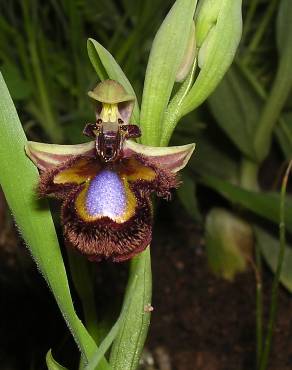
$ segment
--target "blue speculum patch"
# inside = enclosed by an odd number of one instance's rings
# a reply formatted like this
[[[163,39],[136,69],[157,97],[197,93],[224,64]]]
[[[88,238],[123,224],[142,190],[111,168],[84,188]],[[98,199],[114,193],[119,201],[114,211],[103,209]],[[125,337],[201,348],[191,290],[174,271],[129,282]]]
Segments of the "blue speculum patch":
[[[92,216],[107,216],[111,218],[117,217],[122,215],[126,208],[126,195],[124,186],[122,181],[118,175],[114,172],[109,170],[103,170],[92,180],[89,186],[86,196],[86,209],[88,213]]]

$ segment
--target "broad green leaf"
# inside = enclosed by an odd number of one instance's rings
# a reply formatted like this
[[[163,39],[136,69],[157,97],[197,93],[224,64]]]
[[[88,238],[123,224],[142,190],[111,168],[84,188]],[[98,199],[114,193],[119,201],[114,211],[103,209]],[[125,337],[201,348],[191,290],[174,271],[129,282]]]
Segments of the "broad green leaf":
[[[46,362],[48,370],[68,370],[68,369],[64,367],[55,361],[53,357],[51,349],[50,349],[47,354],[46,357]]]
[[[278,260],[279,250],[279,240],[278,240],[262,228],[256,227],[255,228],[256,242],[257,242],[264,257],[268,265],[274,273],[276,270]],[[284,259],[283,261],[282,270],[280,278],[280,281],[287,290],[292,293],[292,246],[286,246]]]
[[[150,321],[150,312],[146,309],[147,305],[151,303],[152,280],[151,275],[150,250],[149,246],[146,250],[132,260],[131,264],[130,277],[127,288],[126,295],[124,299],[124,307],[126,306],[129,299],[131,296],[131,302],[121,326],[118,335],[113,344],[110,357],[110,363],[114,370],[133,370],[137,369],[140,357],[142,352],[148,329]],[[136,279],[135,291],[132,293],[131,286]]]
[[[190,33],[193,31],[193,18],[197,0],[177,0],[164,20],[155,37],[151,50],[147,67],[144,85],[143,96],[143,100],[141,108],[141,125],[143,132],[143,139],[145,144],[150,145],[159,145],[162,128],[161,128],[163,116],[167,107],[175,81],[177,72],[180,66],[188,45]]]
[[[230,201],[238,204],[262,217],[278,224],[279,223],[280,205],[280,195],[277,193],[259,193],[246,190],[218,178],[210,176],[204,176],[200,179],[204,184],[214,189]],[[286,199],[286,207],[285,211],[286,219],[286,226],[288,231],[292,233],[292,198],[287,196]]]
[[[182,182],[177,191],[178,197],[185,209],[195,222],[200,222],[202,219],[198,206],[197,198],[195,193],[196,189],[196,185],[194,179],[186,172],[182,172],[180,177]]]
[[[292,76],[291,72],[292,58],[292,50],[291,46],[292,42],[292,2],[289,0],[282,0],[280,4],[278,16],[277,29],[279,36],[280,57],[277,72],[269,95],[259,120],[254,140],[254,144],[258,160],[261,161],[265,159],[270,149],[272,137],[272,133],[283,109],[292,87]],[[286,30],[284,32],[280,25],[282,21]]]
[[[214,90],[225,74],[232,62],[238,45],[240,40],[242,29],[241,0],[204,0],[196,15],[195,24],[197,28],[197,32],[196,36],[199,40],[200,47],[198,56],[200,71],[198,76],[194,84],[182,103],[181,110],[181,116],[185,115],[193,110],[201,104]],[[207,7],[209,11],[204,11]]]
[[[46,202],[38,200],[35,194],[35,188],[39,178],[37,169],[25,154],[24,149],[26,138],[17,114],[2,76],[0,74],[0,93],[1,97],[0,104],[0,183],[19,230],[37,265],[53,293],[59,307],[74,338],[85,358],[89,359],[96,349],[96,345],[78,317],[74,309],[65,268],[50,211]],[[108,369],[107,364],[103,363],[102,369]]]
[[[246,270],[248,258],[252,256],[253,242],[253,234],[251,226],[245,221],[234,214],[222,208],[213,208],[208,214],[206,220],[205,234],[206,236],[206,244],[208,263],[212,271],[217,275],[229,280],[233,280],[236,274]]]
[[[255,151],[253,145],[253,141],[257,123],[263,103],[262,101],[241,72],[239,68],[234,65],[229,70],[213,94],[208,99],[211,110],[219,125],[229,137],[237,148],[246,156],[252,159],[255,159]]]
[[[88,50],[88,54],[92,64],[100,80],[111,79],[115,80],[122,84],[126,91],[135,97],[135,104],[132,116],[135,122],[135,123],[139,124],[139,109],[137,99],[134,91],[129,81],[125,75],[121,68],[110,53],[99,43],[93,39],[88,39],[87,46]]]

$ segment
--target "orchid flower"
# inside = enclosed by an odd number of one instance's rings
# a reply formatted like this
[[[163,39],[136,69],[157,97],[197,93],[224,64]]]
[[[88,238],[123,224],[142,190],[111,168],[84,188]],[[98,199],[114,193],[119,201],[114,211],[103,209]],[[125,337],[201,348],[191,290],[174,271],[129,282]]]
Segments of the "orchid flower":
[[[95,139],[87,143],[74,145],[63,145],[29,142],[25,148],[28,156],[40,170],[40,179],[37,191],[41,197],[52,196],[61,200],[61,220],[66,244],[79,251],[90,260],[110,259],[117,262],[127,260],[145,249],[151,243],[153,211],[150,196],[154,191],[158,197],[170,199],[171,190],[178,187],[179,183],[177,172],[185,166],[195,148],[194,144],[170,147],[150,147],[139,144],[132,140],[141,136],[139,126],[129,123],[134,104],[134,97],[128,94],[117,81],[107,80],[98,84],[98,86],[87,94],[96,101],[96,122],[87,124],[84,130],[84,134]]]

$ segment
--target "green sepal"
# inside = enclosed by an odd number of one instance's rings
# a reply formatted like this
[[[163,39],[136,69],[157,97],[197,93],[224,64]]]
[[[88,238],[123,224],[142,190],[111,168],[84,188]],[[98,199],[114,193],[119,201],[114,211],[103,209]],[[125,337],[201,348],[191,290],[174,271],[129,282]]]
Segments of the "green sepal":
[[[133,101],[135,100],[135,97],[127,93],[123,86],[119,83],[118,82],[113,80],[107,79],[97,85],[93,90],[88,92],[88,95],[92,98],[99,102],[111,104],[117,104],[122,102]]]

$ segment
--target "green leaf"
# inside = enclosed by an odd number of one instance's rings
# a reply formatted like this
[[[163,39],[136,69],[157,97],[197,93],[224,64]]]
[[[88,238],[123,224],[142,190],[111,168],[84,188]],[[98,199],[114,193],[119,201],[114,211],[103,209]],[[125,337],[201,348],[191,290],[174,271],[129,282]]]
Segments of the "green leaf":
[[[280,219],[280,195],[277,193],[260,193],[249,191],[212,176],[204,176],[200,179],[204,184],[212,188],[217,191],[227,199],[242,206],[258,215],[278,224]],[[285,210],[287,231],[288,230],[292,233],[292,197],[286,197],[286,206]]]
[[[0,104],[0,183],[17,225],[40,271],[43,275],[54,295],[58,305],[74,338],[85,358],[89,359],[96,349],[96,345],[78,317],[74,309],[65,268],[51,214],[46,202],[38,200],[35,194],[35,188],[39,178],[37,169],[25,154],[24,149],[26,138],[17,114],[2,76],[0,74],[0,93],[1,97]],[[108,369],[105,363],[102,369]]]
[[[260,113],[263,103],[250,84],[241,72],[239,68],[234,65],[230,69],[212,95],[208,99],[211,110],[219,125],[243,154],[251,159],[255,159],[255,151],[253,145],[253,141]]]
[[[218,208],[213,208],[208,214],[206,220],[206,227],[205,231],[206,237],[206,243],[208,263],[212,271],[217,275],[229,280],[233,280],[236,274],[246,270],[248,257],[250,257],[252,253],[253,241],[253,234],[251,226],[247,222],[224,209]]]
[[[199,210],[198,205],[196,194],[196,185],[194,179],[185,172],[182,172],[180,176],[182,181],[182,183],[179,187],[177,191],[178,196],[181,202],[185,209],[193,220],[197,222],[201,222],[202,221],[202,217]]]
[[[277,267],[279,252],[279,241],[265,230],[255,226],[256,243],[257,242],[264,257],[267,263],[271,270],[275,273]],[[285,253],[281,272],[280,281],[287,290],[292,293],[292,246],[286,246]]]
[[[152,280],[151,275],[150,249],[149,246],[146,250],[132,260],[131,263],[130,278],[128,284],[123,307],[126,307],[128,301],[132,296],[130,306],[127,311],[117,337],[114,341],[110,357],[110,363],[115,370],[134,370],[137,368],[146,337],[150,321],[150,312],[144,309],[151,301]],[[133,292],[131,288],[132,284],[136,279],[135,291]]]
[[[52,355],[52,352],[50,348],[46,356],[46,362],[48,370],[66,370],[68,369],[64,367],[55,361]]]
[[[197,0],[177,0],[169,12],[158,31],[153,42],[147,67],[143,93],[143,100],[141,108],[141,126],[143,131],[144,143],[150,145],[159,145],[162,128],[161,128],[163,116],[167,107],[175,81],[176,75],[186,51],[189,41],[189,36],[193,29],[193,18]]]
[[[87,45],[89,58],[97,74],[101,81],[106,79],[110,79],[118,81],[126,90],[129,94],[135,96],[135,104],[132,116],[134,120],[138,125],[139,121],[139,109],[137,99],[134,91],[129,81],[125,75],[121,68],[110,53],[99,43],[93,39],[88,39]]]
[[[196,36],[200,47],[198,57],[201,70],[194,84],[182,103],[181,110],[181,116],[185,115],[193,110],[201,104],[214,90],[228,69],[232,62],[238,45],[240,40],[242,29],[241,0],[205,0],[199,8],[196,15],[195,24],[197,28]]]

